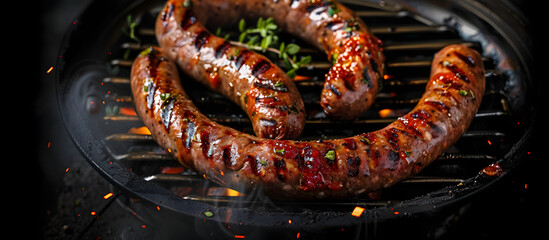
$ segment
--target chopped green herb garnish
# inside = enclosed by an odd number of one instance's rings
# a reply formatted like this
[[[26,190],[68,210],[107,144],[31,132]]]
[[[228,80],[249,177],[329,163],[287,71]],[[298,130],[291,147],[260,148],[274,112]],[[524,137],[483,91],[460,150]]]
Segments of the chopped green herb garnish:
[[[335,150],[331,149],[326,152],[325,157],[327,159],[328,163],[333,163],[331,162],[335,161],[336,155]]]
[[[170,93],[161,93],[160,96],[161,100],[163,100],[163,101],[169,98],[171,95]]]
[[[330,17],[334,17],[332,16],[340,12],[341,10],[334,5],[336,4],[331,4],[328,9],[328,13]]]
[[[298,60],[296,54],[300,51],[300,47],[294,43],[287,44],[280,41],[278,34],[281,30],[275,23],[273,18],[266,18],[268,19],[259,18],[254,26],[247,26],[246,20],[241,19],[238,24],[238,29],[240,33],[238,37],[238,41],[229,41],[234,45],[245,47],[252,50],[257,51],[273,53],[277,55],[270,54],[269,57],[274,58],[276,55],[280,61],[285,64],[283,67],[287,70],[287,74],[292,80],[296,75],[296,71],[300,68],[310,63],[312,57],[308,56],[303,57]],[[237,57],[239,52],[234,52]]]
[[[371,142],[368,138],[364,137],[360,139],[361,142],[371,145]]]
[[[205,216],[209,218],[213,216],[214,214],[214,213],[210,211],[207,211],[203,213]]]
[[[281,155],[284,155],[285,151],[283,148],[281,149],[274,149],[274,152]]]
[[[408,158],[411,154],[411,151],[410,150],[406,150],[408,151],[405,151],[405,154]]]

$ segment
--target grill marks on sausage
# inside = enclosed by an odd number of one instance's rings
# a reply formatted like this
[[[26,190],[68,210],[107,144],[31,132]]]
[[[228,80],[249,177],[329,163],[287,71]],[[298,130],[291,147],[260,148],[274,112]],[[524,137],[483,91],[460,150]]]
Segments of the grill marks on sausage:
[[[190,149],[192,141],[193,141],[195,134],[195,125],[193,121],[189,121],[187,125],[187,128],[184,130],[187,135],[187,137],[185,143],[185,147],[188,149]]]
[[[161,15],[162,26],[165,28],[166,28],[168,24],[167,20],[172,16],[175,8],[175,5],[172,3],[167,5],[168,8],[163,11]]]
[[[166,59],[159,57],[155,51],[156,50],[152,50],[151,52],[147,54],[147,58],[148,58],[151,64],[149,65],[151,65],[148,69],[150,78],[149,76],[150,82],[148,79],[145,83],[144,87],[146,87],[146,96],[147,108],[153,110],[154,106],[155,96],[157,89],[158,88],[155,79],[157,78],[158,74],[158,68],[161,62],[166,61]]]
[[[444,102],[438,101],[425,101],[424,103],[435,108],[436,109],[440,112],[446,113],[449,112],[450,108],[443,103]]]
[[[210,159],[213,153],[210,142],[210,133],[206,131],[202,131],[200,134],[200,144],[202,151],[203,156],[208,159]]]
[[[255,64],[255,65],[252,70],[252,74],[257,77],[259,75],[263,73],[269,69],[270,69],[271,65],[272,64],[268,61],[263,59],[259,61]]]
[[[183,18],[181,22],[181,26],[183,30],[186,30],[197,22],[197,18],[192,10],[193,9],[187,8],[184,14]]]
[[[230,147],[224,147],[222,151],[222,160],[224,164],[225,167],[231,169],[237,164],[235,163],[237,162],[233,161],[233,158]]]
[[[278,158],[274,160],[274,164],[277,175],[277,177],[280,181],[284,181],[285,179],[285,174],[287,170],[286,168],[286,164],[284,160],[282,159],[278,159]]]
[[[241,67],[251,55],[252,54],[254,54],[249,50],[245,49],[245,50],[240,51],[237,57],[236,56],[235,64],[235,68],[238,70],[240,70]]]
[[[215,57],[218,59],[222,57],[228,50],[229,48],[230,50],[231,44],[229,42],[225,41],[223,43],[218,46],[217,47],[215,50]]]
[[[208,43],[209,40],[212,35],[206,30],[202,30],[197,36],[195,39],[194,44],[197,51],[201,51],[200,50],[204,45]]]
[[[357,157],[349,157],[347,158],[348,170],[348,176],[353,177],[355,177],[359,175],[359,167],[361,163],[361,160],[359,156],[355,156]]]
[[[163,102],[162,106],[161,113],[160,115],[165,128],[169,133],[169,127],[171,123],[172,112],[174,103],[173,99],[168,99],[169,102],[164,104]]]
[[[442,62],[441,64],[447,69],[451,71],[456,77],[468,83],[470,83],[470,81],[469,79],[463,70],[456,66],[455,64],[447,62]]]
[[[451,53],[457,56],[457,57],[463,61],[470,67],[475,67],[476,65],[476,64],[473,58],[469,56],[466,56],[456,51],[454,51]]]
[[[333,85],[331,84],[327,84],[326,87],[328,89],[334,93],[335,95],[339,97],[340,95],[341,97],[341,92]]]

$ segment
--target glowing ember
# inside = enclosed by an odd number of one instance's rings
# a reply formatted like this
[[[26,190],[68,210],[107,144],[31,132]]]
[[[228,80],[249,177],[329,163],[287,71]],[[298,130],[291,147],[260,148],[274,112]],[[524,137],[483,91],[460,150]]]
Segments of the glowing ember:
[[[303,81],[310,80],[313,78],[309,76],[296,75],[294,78],[294,81]]]
[[[243,239],[245,238],[245,235],[235,235],[234,238]]]
[[[351,215],[356,217],[360,217],[365,210],[366,209],[358,206],[356,206],[352,212]]]
[[[108,193],[102,197],[105,199],[107,199],[113,196],[113,193]]]
[[[93,210],[90,214],[93,216],[97,215],[96,214],[95,210],[94,212]]]
[[[172,167],[166,166],[168,167],[162,167],[161,169],[161,173],[166,174],[178,174],[184,171],[186,169],[183,167]]]
[[[383,118],[389,117],[393,115],[393,110],[389,109],[382,109],[378,112],[380,117]]]
[[[143,126],[145,127],[135,128],[131,127],[129,131],[128,132],[128,133],[133,134],[147,135],[151,135],[151,134],[150,130],[147,127]]]
[[[137,114],[133,108],[131,107],[123,107],[119,109],[121,110],[120,111],[119,113],[123,115],[130,116],[137,116]]]

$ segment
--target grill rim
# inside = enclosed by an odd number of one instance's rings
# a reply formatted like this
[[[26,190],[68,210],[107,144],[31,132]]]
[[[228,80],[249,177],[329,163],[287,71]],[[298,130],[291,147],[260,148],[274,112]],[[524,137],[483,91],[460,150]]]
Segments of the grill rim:
[[[119,189],[131,196],[146,200],[150,203],[158,205],[162,208],[180,213],[183,208],[187,210],[184,214],[197,218],[203,218],[204,209],[217,210],[212,220],[223,222],[225,216],[221,213],[226,212],[227,207],[210,205],[206,203],[182,199],[166,189],[161,189],[155,184],[146,181],[119,165],[116,161],[112,161],[103,145],[102,139],[96,139],[85,124],[90,120],[81,115],[71,116],[64,114],[74,110],[64,102],[67,96],[63,90],[72,84],[66,80],[75,64],[66,61],[72,57],[69,53],[74,49],[76,39],[87,36],[83,29],[90,26],[84,24],[95,23],[87,19],[94,19],[98,9],[104,9],[106,5],[110,5],[108,9],[116,9],[120,8],[131,9],[135,6],[141,5],[144,1],[133,2],[127,7],[122,3],[118,4],[109,2],[93,1],[77,19],[75,24],[70,27],[63,40],[60,52],[61,57],[56,64],[58,71],[55,72],[58,104],[60,114],[67,132],[79,151],[92,166]],[[505,170],[501,176],[492,179],[481,175],[466,180],[476,182],[466,191],[455,186],[446,187],[430,195],[443,195],[446,190],[464,195],[459,196],[455,195],[450,199],[442,199],[435,201],[428,199],[433,209],[447,207],[465,201],[483,189],[490,188],[504,178],[519,164],[521,159],[526,155],[526,147],[531,137],[535,121],[531,121],[519,139],[505,156],[497,161]],[[415,204],[422,199],[411,199],[404,203],[372,209],[366,209],[364,216],[377,216],[373,219],[367,217],[366,221],[382,221],[395,218],[386,209],[396,206],[400,208],[409,207],[408,216],[426,212],[423,204]],[[356,222],[356,218],[347,213],[340,212],[339,214],[329,213],[323,213],[329,215],[322,227],[331,226],[354,225]],[[280,219],[272,215],[267,218],[262,215],[256,222],[266,225],[280,223]],[[256,212],[247,208],[241,210],[243,216],[259,216]],[[293,214],[292,219],[309,219],[309,213]],[[538,105],[531,105],[530,113],[533,118],[537,118],[535,109]],[[297,224],[293,224],[287,227],[304,227]],[[127,12],[114,14],[120,16],[126,16]],[[80,132],[74,131],[74,129],[83,129],[88,131]],[[283,215],[283,221],[287,221],[287,215]],[[532,84],[532,78],[525,79]],[[83,138],[88,141],[78,141]],[[143,191],[134,191],[139,188]],[[273,221],[264,220],[269,219]]]

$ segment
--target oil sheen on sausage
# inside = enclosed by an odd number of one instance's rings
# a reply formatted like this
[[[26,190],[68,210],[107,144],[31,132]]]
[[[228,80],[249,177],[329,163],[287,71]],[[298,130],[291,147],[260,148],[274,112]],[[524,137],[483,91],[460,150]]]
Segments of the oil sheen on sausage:
[[[327,54],[329,60],[333,65],[326,74],[320,104],[328,117],[337,120],[354,120],[372,105],[375,97],[380,89],[385,67],[381,41],[371,34],[362,20],[351,10],[334,0],[278,0],[218,0],[206,1],[184,0],[169,0],[157,20],[156,35],[161,47],[172,49],[167,54],[172,59],[176,59],[185,72],[207,84],[208,76],[215,75],[221,79],[220,91],[236,101],[238,91],[225,88],[224,81],[236,82],[240,78],[245,78],[249,73],[238,70],[242,64],[250,67],[243,69],[254,69],[257,62],[255,55],[249,60],[232,66],[230,58],[237,63],[243,59],[242,54],[250,55],[250,51],[243,51],[224,40],[211,35],[204,27],[209,25],[214,28],[224,25],[233,24],[240,19],[244,18],[253,20],[261,17],[265,18],[272,17],[277,25],[287,32],[304,40]],[[200,46],[210,46],[205,50],[197,50],[185,46],[197,41],[197,38]],[[243,90],[247,90],[249,84],[238,84]],[[282,82],[290,88],[288,80]],[[215,89],[217,84],[208,84]],[[239,49],[237,55],[233,49]],[[290,95],[297,95],[292,90]],[[207,67],[197,66],[198,63]],[[281,80],[275,80],[272,85]]]
[[[480,54],[464,45],[452,45],[446,47],[436,54],[432,64],[431,75],[424,94],[415,108],[384,128],[376,131],[340,139],[309,141],[279,140],[262,138],[243,133],[210,120],[198,111],[181,87],[175,64],[167,59],[159,49],[150,49],[137,56],[131,72],[132,89],[137,112],[151,132],[154,139],[185,166],[218,183],[243,192],[260,188],[274,198],[284,199],[344,198],[391,186],[413,175],[428,165],[459,139],[474,118],[482,99],[485,86],[484,69]]]

